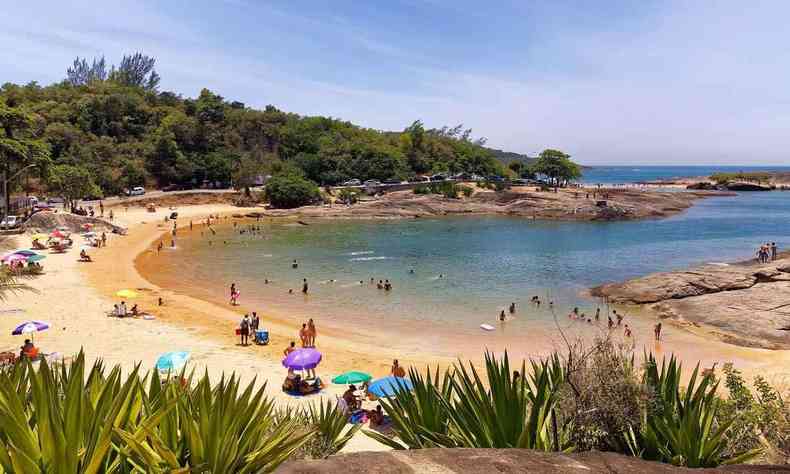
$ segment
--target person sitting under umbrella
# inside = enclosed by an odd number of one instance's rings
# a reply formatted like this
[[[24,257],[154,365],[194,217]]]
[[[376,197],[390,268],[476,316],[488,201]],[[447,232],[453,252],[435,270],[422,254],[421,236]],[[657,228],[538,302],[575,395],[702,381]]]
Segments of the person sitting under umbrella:
[[[25,339],[24,345],[21,348],[20,355],[20,359],[26,357],[31,359],[31,360],[36,358],[38,354],[38,349],[34,345],[30,339]]]
[[[342,397],[346,403],[348,409],[352,412],[360,408],[360,400],[356,397],[355,393],[357,389],[352,383],[343,395]]]

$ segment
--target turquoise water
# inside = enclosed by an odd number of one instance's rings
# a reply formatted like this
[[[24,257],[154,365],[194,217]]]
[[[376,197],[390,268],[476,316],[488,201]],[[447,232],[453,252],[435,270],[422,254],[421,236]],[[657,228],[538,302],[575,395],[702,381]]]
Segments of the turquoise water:
[[[618,183],[616,184],[660,180],[668,180],[680,178],[706,176],[722,172],[748,172],[779,171],[790,172],[790,167],[772,166],[596,166],[583,170],[582,182],[594,184],[599,183],[609,184]]]
[[[160,258],[173,259],[173,265],[163,265],[158,280],[188,285],[197,296],[224,297],[232,281],[241,289],[241,303],[260,309],[352,322],[357,326],[386,324],[387,320],[453,323],[461,328],[476,329],[480,322],[494,321],[498,312],[512,301],[527,309],[531,295],[554,301],[558,312],[565,314],[575,305],[589,312],[597,303],[579,294],[589,286],[707,262],[725,262],[751,258],[760,242],[775,241],[782,250],[790,246],[790,192],[756,193],[698,201],[689,211],[667,219],[625,222],[545,222],[503,217],[423,219],[379,222],[335,221],[308,225],[260,223],[264,228],[259,235],[237,233],[249,223],[220,227],[217,235],[183,232],[176,250],[164,252]],[[395,290],[386,293],[369,284],[370,278],[391,280]],[[549,325],[551,314],[537,311],[528,324]],[[308,278],[311,296],[305,298],[300,294],[302,278]],[[299,269],[290,268],[293,258],[299,261]]]

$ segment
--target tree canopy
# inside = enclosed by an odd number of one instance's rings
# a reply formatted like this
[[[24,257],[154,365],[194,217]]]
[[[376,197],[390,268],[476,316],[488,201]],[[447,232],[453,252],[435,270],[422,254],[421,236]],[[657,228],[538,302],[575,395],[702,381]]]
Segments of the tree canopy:
[[[140,53],[124,56],[118,66],[109,66],[104,58],[89,60],[78,57],[67,70],[62,82],[43,87],[33,81],[26,85],[4,84],[0,89],[0,118],[6,127],[6,115],[24,117],[21,127],[12,125],[13,137],[6,132],[0,139],[14,138],[15,144],[4,143],[1,159],[4,163],[10,159],[20,162],[50,155],[53,165],[70,165],[82,167],[105,195],[119,194],[125,187],[140,185],[159,186],[169,185],[200,186],[207,183],[245,187],[261,174],[272,174],[275,167],[285,164],[297,168],[305,178],[319,185],[335,185],[350,179],[405,179],[421,173],[451,173],[504,174],[505,167],[484,144],[484,139],[472,140],[472,131],[461,126],[428,129],[418,119],[398,133],[361,127],[339,119],[317,116],[303,116],[283,111],[272,105],[258,111],[204,88],[196,98],[185,97],[173,92],[158,90],[159,77],[154,69],[155,59]]]
[[[532,164],[531,169],[532,173],[542,174],[548,177],[551,183],[558,187],[563,182],[575,180],[582,176],[581,168],[575,163],[570,160],[570,155],[558,150],[552,149],[545,149],[539,156],[536,161]]]

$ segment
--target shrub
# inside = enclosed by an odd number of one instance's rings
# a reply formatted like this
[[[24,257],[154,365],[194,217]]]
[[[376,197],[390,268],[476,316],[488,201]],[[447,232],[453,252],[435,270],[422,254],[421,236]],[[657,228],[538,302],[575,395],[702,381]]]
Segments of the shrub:
[[[426,185],[419,185],[413,188],[413,192],[414,194],[423,195],[431,194],[431,189]]]
[[[471,197],[473,193],[473,189],[471,188],[472,187],[459,185],[460,186],[457,186],[465,197]]]
[[[594,341],[593,346],[590,350],[580,343],[576,343],[570,348],[566,364],[567,379],[560,390],[558,412],[561,424],[570,426],[570,438],[577,450],[589,450],[594,449],[604,451],[627,452],[626,434],[630,425],[638,430],[641,425],[641,401],[645,399],[646,393],[640,381],[638,372],[634,365],[634,356],[630,349],[622,345],[616,345],[608,338]]]
[[[294,174],[288,175],[281,175],[273,177],[267,182],[265,190],[266,197],[273,206],[279,208],[295,208],[315,202],[320,196],[318,188],[314,183]]]
[[[343,188],[338,191],[337,198],[338,201],[344,204],[354,204],[358,202],[358,191],[352,188]]]

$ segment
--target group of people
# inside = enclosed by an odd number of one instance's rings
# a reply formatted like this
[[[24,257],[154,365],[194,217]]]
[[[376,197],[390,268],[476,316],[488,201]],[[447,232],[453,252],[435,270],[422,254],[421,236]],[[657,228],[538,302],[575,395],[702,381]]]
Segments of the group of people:
[[[245,346],[249,344],[249,336],[254,335],[260,326],[260,319],[256,312],[252,311],[252,318],[249,314],[245,314],[240,322],[239,327],[239,333],[241,340],[241,345]]]
[[[778,251],[777,246],[775,242],[766,243],[761,245],[756,253],[758,262],[761,263],[768,263],[777,259]]]
[[[113,310],[112,315],[116,317],[121,318],[129,316],[135,317],[139,315],[138,305],[134,304],[129,310],[124,300],[119,304],[115,304]]]
[[[303,323],[301,328],[299,331],[299,337],[303,348],[316,348],[315,342],[317,333],[315,325],[312,317],[307,323]]]

